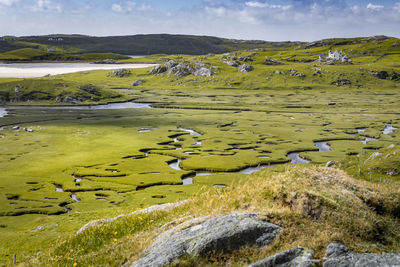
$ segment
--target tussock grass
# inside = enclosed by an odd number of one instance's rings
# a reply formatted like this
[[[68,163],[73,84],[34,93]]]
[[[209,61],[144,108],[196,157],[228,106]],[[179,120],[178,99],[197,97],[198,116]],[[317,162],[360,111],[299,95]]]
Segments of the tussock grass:
[[[377,184],[354,179],[342,171],[334,168],[310,167],[291,165],[283,172],[278,173],[268,170],[252,176],[250,180],[221,189],[213,189],[193,197],[191,202],[170,212],[157,212],[126,217],[100,227],[90,229],[85,232],[58,243],[53,250],[42,254],[25,264],[29,266],[40,264],[59,266],[72,265],[75,261],[81,266],[107,265],[118,266],[129,260],[134,261],[141,257],[143,249],[150,245],[159,233],[190,218],[207,215],[216,216],[233,212],[258,212],[261,218],[283,227],[282,232],[272,244],[262,249],[247,248],[228,254],[217,252],[202,259],[192,259],[186,256],[174,263],[173,266],[192,266],[198,264],[205,266],[241,266],[258,260],[275,253],[297,246],[304,246],[316,251],[315,257],[322,257],[329,242],[338,241],[346,243],[353,250],[363,252],[400,251],[400,227],[397,216],[400,205],[400,186],[396,184]]]

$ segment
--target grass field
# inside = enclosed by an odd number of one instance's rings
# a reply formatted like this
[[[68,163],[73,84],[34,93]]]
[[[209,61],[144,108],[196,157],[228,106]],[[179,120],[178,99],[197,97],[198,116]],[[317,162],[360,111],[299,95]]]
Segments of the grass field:
[[[265,168],[258,178],[273,181],[273,177],[291,166],[288,154],[298,152],[301,158],[309,160],[311,165],[323,165],[333,160],[355,178],[369,180],[368,185],[376,188],[390,206],[388,194],[398,194],[399,170],[398,149],[400,142],[400,104],[399,81],[395,79],[378,79],[368,71],[385,71],[390,75],[400,71],[397,54],[385,55],[361,55],[353,58],[353,65],[321,65],[316,62],[288,62],[287,58],[304,53],[318,53],[338,46],[330,45],[292,51],[238,52],[235,57],[251,57],[254,71],[241,73],[221,60],[221,55],[195,56],[172,56],[158,55],[134,61],[164,62],[168,59],[185,61],[191,64],[203,63],[215,66],[217,74],[207,77],[190,75],[180,78],[168,74],[153,75],[147,70],[131,70],[132,74],[121,78],[106,74],[110,71],[83,72],[36,79],[0,79],[0,96],[9,114],[0,119],[0,256],[1,264],[9,265],[15,253],[18,263],[37,265],[32,255],[39,255],[38,261],[52,265],[71,265],[76,259],[60,251],[81,240],[72,236],[78,229],[91,220],[125,214],[150,205],[197,197],[201,193],[212,195],[247,188],[257,175],[248,175],[240,172],[247,168],[276,165],[272,168]],[[94,110],[31,108],[26,105],[61,105],[54,99],[68,96],[83,99],[82,105],[133,100],[144,103],[152,103],[153,109]],[[123,223],[117,227],[123,241],[116,246],[107,241],[115,229],[103,228],[99,240],[92,240],[98,232],[91,232],[87,237],[88,242],[94,242],[100,251],[112,251],[112,256],[98,258],[104,262],[133,257],[133,252],[117,252],[119,247],[132,242],[123,236],[135,236],[136,232],[125,232]],[[159,224],[168,222],[174,216],[185,216],[187,209],[174,214],[163,214],[156,218],[150,216],[143,218],[148,221],[140,231],[149,231]],[[97,265],[92,249],[83,244],[76,255],[84,265]],[[390,39],[376,45],[374,50],[396,52],[395,40]],[[230,206],[216,206],[216,211],[243,210],[241,204],[234,208],[233,201],[246,202],[237,194]],[[370,226],[368,222],[354,242],[378,242],[366,234]],[[276,215],[275,219],[281,222],[286,215],[295,224],[297,219],[306,224],[309,220],[288,213],[282,217]],[[284,64],[274,66],[262,64],[267,56]],[[399,243],[378,244],[383,250],[398,249]],[[334,232],[342,239],[354,227],[350,225],[343,231]],[[328,148],[321,152],[314,142],[325,142]],[[146,80],[143,84],[135,87],[129,84],[138,79]],[[322,239],[313,243],[319,250],[326,241]],[[362,47],[366,52],[373,51],[374,47],[368,43]],[[323,222],[326,232],[332,225],[332,220]],[[343,48],[349,51],[360,44],[347,45]],[[284,180],[293,178],[292,173],[280,177]],[[345,85],[339,87],[337,81],[349,80]],[[203,205],[197,214],[208,211]],[[348,203],[348,209],[343,214],[353,214]],[[397,229],[390,222],[387,229]],[[141,246],[134,246],[133,251],[140,251]],[[305,76],[295,76],[290,73],[300,73]],[[381,154],[371,158],[374,151]],[[198,134],[191,133],[186,129],[195,130]],[[172,164],[179,159],[180,165]],[[393,240],[396,234],[386,239]]]

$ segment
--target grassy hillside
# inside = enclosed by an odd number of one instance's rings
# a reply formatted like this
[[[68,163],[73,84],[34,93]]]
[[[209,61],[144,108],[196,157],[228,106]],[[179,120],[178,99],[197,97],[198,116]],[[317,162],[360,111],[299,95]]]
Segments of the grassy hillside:
[[[32,48],[36,49],[41,47],[61,49],[69,53],[113,53],[129,55],[172,54],[197,54],[220,53],[244,49],[252,49],[256,48],[275,49],[289,48],[302,43],[298,42],[275,42],[257,41],[235,40],[205,36],[178,35],[160,34],[154,34],[152,35],[115,36],[105,37],[95,37],[79,35],[60,35],[38,36],[16,37],[7,37],[4,41],[0,41],[0,52],[6,52],[20,48]],[[49,38],[62,38],[62,41],[49,40]]]
[[[232,254],[217,254],[198,259],[183,258],[176,266],[193,265],[194,261],[217,266],[241,266],[293,246],[302,245],[315,250],[317,257],[321,257],[327,244],[333,240],[346,242],[354,251],[400,251],[398,216],[399,207],[400,83],[400,49],[396,38],[374,37],[370,38],[330,39],[288,48],[248,49],[222,54],[210,54],[198,56],[157,54],[137,59],[120,59],[124,62],[157,62],[162,67],[174,61],[184,67],[156,74],[150,69],[132,69],[121,77],[108,70],[90,71],[32,79],[0,79],[0,101],[4,103],[8,114],[0,119],[0,213],[0,264],[10,264],[15,253],[18,263],[25,265],[72,265],[87,266],[103,264],[120,265],[129,259],[135,260],[159,232],[159,227],[175,219],[180,222],[192,216],[225,214],[234,211],[253,211],[263,213],[271,221],[284,227],[284,232],[272,246],[261,250],[251,248]],[[171,202],[191,198],[191,203],[172,211],[129,217],[76,236],[75,232],[89,221],[128,213],[151,205]],[[94,110],[33,108],[28,106],[51,105],[73,105],[65,99],[78,99],[78,105],[128,101],[151,103],[154,109]],[[33,45],[35,40],[23,40],[29,47],[5,53],[16,58],[43,57],[47,44]],[[315,61],[320,53],[326,53],[330,50],[340,49],[353,60],[346,64]],[[310,161],[310,167],[290,164],[295,152],[301,159]],[[246,64],[254,68],[245,74],[228,64],[229,60],[238,65]],[[211,77],[196,75],[184,68],[196,70],[203,68],[211,72]],[[60,48],[60,54],[77,53],[72,46]],[[247,175],[246,171],[262,168],[262,173]],[[332,160],[335,168],[320,168]],[[136,87],[131,84],[139,79],[144,82]],[[190,134],[186,129],[196,130],[200,135]],[[319,149],[318,143],[323,143],[325,149]]]

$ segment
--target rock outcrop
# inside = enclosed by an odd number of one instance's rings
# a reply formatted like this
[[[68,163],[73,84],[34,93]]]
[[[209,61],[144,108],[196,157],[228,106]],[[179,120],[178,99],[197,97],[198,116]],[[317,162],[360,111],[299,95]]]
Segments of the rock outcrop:
[[[247,73],[254,70],[254,67],[250,65],[246,64],[243,64],[238,67],[238,71],[242,73]]]
[[[116,69],[118,70],[113,70],[112,73],[115,77],[119,77],[120,78],[128,76],[131,74],[131,71],[126,69]]]
[[[332,243],[328,245],[325,256],[325,261],[322,267],[358,267],[381,266],[400,266],[400,254],[392,253],[383,254],[365,253],[355,253],[350,251],[344,244],[338,243]]]
[[[163,66],[159,65],[155,67],[150,70],[150,73],[154,75],[165,73],[168,70],[166,66]]]
[[[209,217],[201,217],[190,220],[179,225],[161,234],[151,246],[146,250],[147,254],[136,262],[131,265],[131,267],[162,266],[169,264],[174,260],[186,254],[193,256],[199,256],[204,255],[210,252],[221,250],[228,251],[248,245],[254,245],[263,246],[272,242],[280,232],[280,227],[257,218],[259,214],[251,213],[244,214],[234,213],[229,215],[221,216],[209,219]]]
[[[142,79],[139,79],[137,80],[130,85],[133,86],[138,86],[144,83],[146,81]]]
[[[178,64],[173,67],[169,68],[168,72],[169,74],[173,74],[179,78],[181,78],[188,75],[192,73],[194,73],[194,69],[188,64],[183,62]]]
[[[313,251],[309,249],[301,247],[296,247],[271,256],[260,261],[252,264],[247,267],[312,267],[313,259]]]
[[[202,67],[193,74],[196,76],[200,76],[209,77],[213,75],[211,74],[213,74],[211,70],[204,67]]]
[[[262,64],[267,65],[280,65],[284,64],[273,59],[267,57],[264,61],[264,63]]]

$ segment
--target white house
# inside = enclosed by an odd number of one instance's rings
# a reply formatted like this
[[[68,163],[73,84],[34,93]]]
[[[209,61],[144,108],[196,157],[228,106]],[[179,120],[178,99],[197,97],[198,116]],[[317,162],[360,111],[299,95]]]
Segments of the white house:
[[[339,60],[337,61],[342,60],[342,51],[336,51],[338,50],[333,51],[329,50],[328,57],[330,59],[337,60]]]

